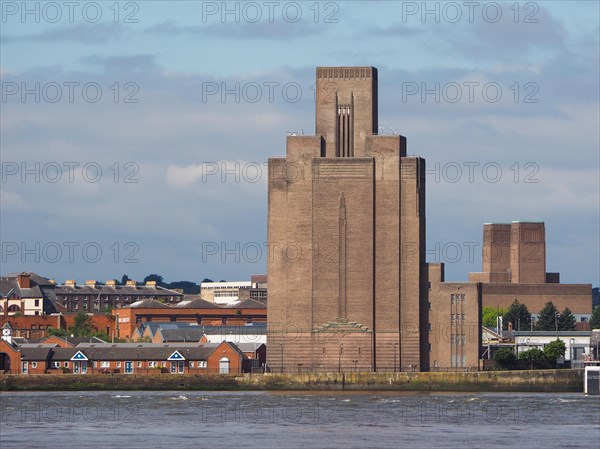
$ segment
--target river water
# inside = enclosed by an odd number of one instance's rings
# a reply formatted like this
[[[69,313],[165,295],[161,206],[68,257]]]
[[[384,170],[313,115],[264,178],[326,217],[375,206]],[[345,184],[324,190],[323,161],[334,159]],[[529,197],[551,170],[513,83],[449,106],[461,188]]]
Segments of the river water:
[[[129,391],[125,392],[22,392],[1,394],[0,445],[1,449],[58,447],[89,448],[239,448],[509,448],[600,448],[600,397],[589,397],[576,393],[445,393],[401,392],[173,392]]]

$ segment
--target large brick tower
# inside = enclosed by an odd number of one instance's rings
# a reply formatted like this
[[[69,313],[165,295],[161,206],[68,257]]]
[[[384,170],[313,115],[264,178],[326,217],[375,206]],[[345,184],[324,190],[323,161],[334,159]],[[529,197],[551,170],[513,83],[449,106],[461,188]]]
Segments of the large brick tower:
[[[398,135],[378,135],[377,86],[377,70],[372,67],[318,67],[317,71],[316,132],[314,136],[294,135],[287,138],[286,157],[269,159],[268,260],[269,291],[268,312],[269,326],[267,363],[272,371],[426,370],[429,366],[427,331],[428,313],[426,290],[425,241],[425,160],[406,156],[406,138]]]

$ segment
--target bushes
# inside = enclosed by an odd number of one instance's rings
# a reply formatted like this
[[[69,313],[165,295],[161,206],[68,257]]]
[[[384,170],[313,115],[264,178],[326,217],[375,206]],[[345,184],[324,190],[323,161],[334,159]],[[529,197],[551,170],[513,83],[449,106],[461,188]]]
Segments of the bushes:
[[[551,368],[556,367],[557,358],[564,357],[566,349],[565,343],[561,340],[556,340],[549,343],[545,346],[543,351],[536,348],[529,349],[520,353],[517,360],[517,358],[512,347],[505,347],[497,349],[493,356],[493,359],[499,369],[523,369],[527,370]]]
[[[527,365],[528,369],[539,369],[547,367],[547,361],[544,353],[541,349],[533,348],[519,354],[519,361]]]
[[[513,368],[516,360],[516,357],[512,348],[500,348],[494,352],[493,358],[494,362],[502,369],[509,369]]]

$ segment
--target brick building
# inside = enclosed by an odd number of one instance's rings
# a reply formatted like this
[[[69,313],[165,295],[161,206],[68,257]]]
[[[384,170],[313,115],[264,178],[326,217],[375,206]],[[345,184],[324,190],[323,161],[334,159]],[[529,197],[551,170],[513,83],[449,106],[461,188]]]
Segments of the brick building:
[[[515,222],[509,224],[499,223],[484,223],[483,238],[482,272],[469,273],[469,282],[482,283],[482,306],[487,307],[502,308],[506,309],[516,300],[526,305],[529,311],[535,318],[548,301],[552,301],[559,311],[569,308],[575,316],[578,330],[589,330],[589,321],[592,311],[592,284],[561,284],[559,273],[546,273],[546,255],[545,226],[543,222]]]
[[[260,356],[264,358],[264,348],[258,348],[255,353],[249,352],[250,356],[257,359],[250,359],[241,349],[231,342],[211,343],[144,344],[132,343],[81,343],[75,347],[50,343],[35,345],[19,345],[13,340],[9,325],[5,325],[0,343],[0,373],[21,374],[155,374],[163,372],[173,374],[240,373],[261,364]]]
[[[33,273],[21,272],[23,273],[10,273],[0,277],[0,315],[42,315],[56,312],[53,301],[54,297],[55,282]]]
[[[100,311],[110,308],[122,308],[144,299],[153,299],[165,303],[177,303],[183,300],[183,293],[157,286],[155,281],[149,281],[144,285],[139,285],[133,280],[127,281],[125,285],[120,285],[114,280],[109,280],[102,284],[94,280],[87,280],[84,285],[79,285],[73,280],[67,280],[64,285],[57,286],[55,290],[55,299],[58,311],[67,312],[74,312],[83,311],[87,312]]]
[[[201,299],[197,297],[193,299],[187,299],[175,305],[167,305],[151,299],[140,301],[122,309],[113,309],[112,313],[118,320],[117,333],[120,338],[132,338],[139,335],[135,331],[142,323],[157,322],[185,322],[208,326],[221,325],[243,325],[249,323],[267,321],[267,307],[263,304],[250,299],[222,306]]]
[[[286,158],[269,158],[268,229],[269,322],[274,331],[269,333],[267,361],[272,370],[297,370],[299,366],[309,370],[427,370],[429,366],[427,325],[428,321],[425,252],[425,161],[418,157],[407,157],[406,139],[399,135],[378,135],[377,69],[370,67],[319,67],[316,71],[316,132],[314,136],[294,135],[287,137]]]

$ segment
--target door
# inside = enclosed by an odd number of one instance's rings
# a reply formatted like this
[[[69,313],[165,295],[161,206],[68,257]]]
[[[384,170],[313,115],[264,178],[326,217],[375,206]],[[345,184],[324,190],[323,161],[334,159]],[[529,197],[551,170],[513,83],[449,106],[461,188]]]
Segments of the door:
[[[133,372],[133,362],[131,361],[126,361],[125,364],[124,370],[125,374],[132,374]]]
[[[219,360],[219,373],[222,374],[229,374],[229,359],[225,357],[224,357]]]
[[[86,374],[87,372],[87,361],[74,361],[73,364],[73,372],[76,374]]]
[[[22,374],[28,374],[28,362],[24,361],[23,363],[22,361]]]
[[[170,372],[173,374],[183,374],[184,372],[184,361],[171,361],[170,364]]]

